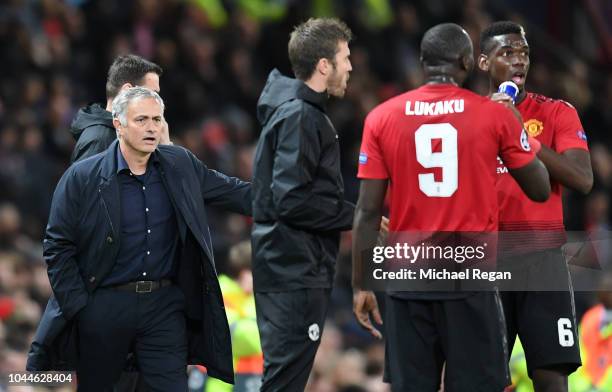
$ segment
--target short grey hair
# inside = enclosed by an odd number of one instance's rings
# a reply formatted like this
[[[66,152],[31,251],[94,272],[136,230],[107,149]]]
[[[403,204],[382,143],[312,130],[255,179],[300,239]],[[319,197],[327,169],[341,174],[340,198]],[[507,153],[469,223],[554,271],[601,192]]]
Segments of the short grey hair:
[[[114,99],[112,105],[112,114],[113,118],[117,118],[123,126],[127,126],[127,107],[131,102],[147,98],[153,98],[160,104],[162,112],[162,117],[165,107],[162,98],[154,91],[145,87],[137,86],[121,91]]]

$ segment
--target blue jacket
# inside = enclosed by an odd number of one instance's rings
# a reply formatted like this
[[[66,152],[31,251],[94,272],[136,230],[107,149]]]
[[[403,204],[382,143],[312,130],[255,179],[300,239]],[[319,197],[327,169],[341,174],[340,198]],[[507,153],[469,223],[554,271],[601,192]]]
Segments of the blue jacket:
[[[27,370],[74,370],[78,361],[77,328],[73,318],[87,303],[89,296],[110,272],[117,257],[120,241],[120,195],[116,171],[116,150],[119,144],[116,140],[106,151],[74,164],[62,176],[55,191],[43,246],[43,255],[48,267],[48,275],[54,294],[47,305],[28,355]],[[210,375],[228,382],[233,382],[232,354],[230,336],[214,262],[211,238],[205,209],[207,205],[251,216],[251,185],[209,169],[186,149],[176,146],[160,146],[154,153],[159,156],[162,176],[175,210],[180,238],[177,283],[185,295],[189,352],[188,363],[206,366]]]

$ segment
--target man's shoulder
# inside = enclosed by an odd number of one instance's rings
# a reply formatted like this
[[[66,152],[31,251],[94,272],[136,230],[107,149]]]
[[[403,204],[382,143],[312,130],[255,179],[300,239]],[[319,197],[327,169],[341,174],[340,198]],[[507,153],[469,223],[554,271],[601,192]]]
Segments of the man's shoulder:
[[[277,112],[281,117],[302,116],[325,116],[324,112],[318,109],[316,105],[305,100],[300,98],[296,98],[285,102],[280,105]]]
[[[535,110],[537,109],[545,111],[547,110],[552,111],[562,110],[567,111],[576,111],[575,107],[570,103],[562,99],[551,98],[541,94],[529,92],[527,93],[526,102],[531,109]]]
[[[116,139],[116,130],[112,127],[99,123],[101,124],[94,124],[90,125],[83,129],[78,138],[75,144],[87,144],[93,141],[109,141],[108,145],[109,144]]]
[[[303,131],[315,131],[321,127],[333,126],[329,120],[325,112],[321,110],[315,105],[303,99],[297,98],[296,99],[285,102],[278,107],[275,114],[271,119],[268,125],[269,130],[275,129],[278,131],[285,132],[295,128],[299,128]]]
[[[107,152],[108,151],[104,150],[84,159],[75,162],[70,166],[69,170],[73,170],[76,173],[88,172],[89,171],[100,164],[104,158]]]
[[[157,148],[160,154],[165,157],[169,159],[175,159],[187,157],[190,157],[190,155],[194,155],[187,149],[179,145],[171,144],[166,145],[159,145]]]
[[[573,122],[579,117],[578,113],[574,106],[564,100],[551,98],[540,94],[532,93],[528,93],[527,97],[524,103],[518,107],[522,115],[526,122],[538,120],[540,123],[550,121],[557,124],[567,121]]]
[[[186,148],[181,146],[172,144],[172,145],[158,145],[158,151],[161,157],[168,162],[183,169],[188,166],[193,166],[193,162],[198,159],[193,153]]]

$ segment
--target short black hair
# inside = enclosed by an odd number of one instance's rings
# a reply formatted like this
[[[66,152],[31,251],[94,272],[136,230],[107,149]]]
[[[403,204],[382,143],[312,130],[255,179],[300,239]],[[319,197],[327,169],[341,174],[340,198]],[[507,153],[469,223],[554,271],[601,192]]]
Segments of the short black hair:
[[[288,48],[288,53],[292,68],[296,78],[304,81],[309,79],[314,72],[317,64],[320,59],[325,58],[329,60],[335,65],[334,59],[338,49],[338,43],[343,41],[349,43],[352,38],[352,32],[345,23],[338,19],[334,18],[310,18],[309,20],[297,26],[291,33]]]
[[[525,32],[523,28],[520,24],[510,21],[499,21],[495,22],[483,30],[480,35],[480,52],[484,54],[488,54],[493,48],[495,43],[492,38],[500,35],[515,34],[525,35]]]
[[[472,54],[473,48],[471,40],[463,28],[457,24],[451,23],[443,23],[435,26],[426,31],[421,42],[421,60],[425,66],[439,66],[453,64],[458,64],[458,62],[463,56]]]
[[[155,73],[160,76],[163,72],[162,68],[158,65],[137,55],[130,54],[126,55],[118,56],[113,62],[108,71],[106,86],[106,93],[107,99],[111,99],[117,96],[121,88],[125,83],[129,83],[133,85],[139,85],[147,73]]]

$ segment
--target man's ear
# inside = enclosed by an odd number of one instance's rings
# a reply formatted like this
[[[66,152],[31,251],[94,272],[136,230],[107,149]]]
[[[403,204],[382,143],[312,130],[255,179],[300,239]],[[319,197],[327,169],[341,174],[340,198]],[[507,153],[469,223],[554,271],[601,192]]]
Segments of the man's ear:
[[[122,126],[118,118],[113,118],[113,124],[116,130],[118,136],[121,136],[122,132],[121,130]]]
[[[473,55],[470,51],[470,53],[462,57],[461,57],[460,61],[461,65],[463,71],[469,73],[473,70],[474,64],[474,60]]]
[[[125,83],[121,86],[120,91],[121,91],[134,87],[131,83]]]
[[[318,60],[316,67],[316,72],[320,73],[322,76],[326,76],[329,72],[331,65],[330,61],[326,58],[322,58]]]
[[[484,54],[480,54],[477,61],[479,69],[483,71],[488,72],[489,68],[489,61],[488,56]]]

